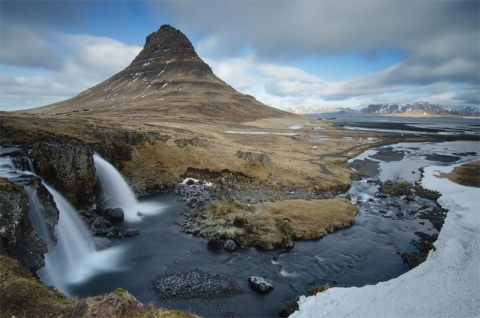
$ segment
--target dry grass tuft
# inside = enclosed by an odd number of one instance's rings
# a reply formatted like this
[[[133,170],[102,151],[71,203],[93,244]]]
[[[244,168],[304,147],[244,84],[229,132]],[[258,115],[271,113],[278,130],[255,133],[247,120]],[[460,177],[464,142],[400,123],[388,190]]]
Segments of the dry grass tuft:
[[[300,200],[288,200],[255,204],[250,205],[234,201],[215,202],[206,207],[204,219],[200,221],[204,233],[218,233],[233,237],[242,238],[247,246],[255,246],[265,249],[270,249],[284,246],[287,241],[299,239],[307,240],[319,238],[337,229],[353,224],[357,210],[347,199],[327,199],[314,201]]]
[[[6,256],[0,256],[0,316],[5,317],[83,317],[87,307],[84,301],[67,298],[64,294],[50,287],[45,286],[38,282],[31,274],[24,270],[18,262]]]

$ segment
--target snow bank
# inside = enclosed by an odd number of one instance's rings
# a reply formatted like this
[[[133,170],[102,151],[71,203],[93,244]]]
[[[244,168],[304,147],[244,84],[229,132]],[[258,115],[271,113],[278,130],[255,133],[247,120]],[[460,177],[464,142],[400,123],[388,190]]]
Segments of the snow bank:
[[[480,189],[462,186],[445,179],[436,178],[439,172],[450,172],[454,167],[432,167],[425,168],[425,177],[422,182],[424,187],[441,192],[440,205],[449,210],[445,223],[435,244],[436,250],[431,252],[424,263],[393,280],[359,288],[332,288],[323,293],[310,297],[303,296],[299,302],[300,310],[295,312],[291,317],[480,317]]]

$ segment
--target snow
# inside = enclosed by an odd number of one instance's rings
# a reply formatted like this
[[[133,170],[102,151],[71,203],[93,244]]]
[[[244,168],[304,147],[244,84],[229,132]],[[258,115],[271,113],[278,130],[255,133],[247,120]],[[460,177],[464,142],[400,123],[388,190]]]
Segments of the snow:
[[[197,179],[193,178],[186,178],[180,183],[183,185],[188,185],[188,182],[191,181],[194,183],[198,183],[196,184],[202,183],[206,186],[208,187],[212,187],[213,185],[213,183],[211,182],[203,182]]]
[[[438,202],[449,211],[443,227],[435,244],[436,251],[431,251],[425,262],[397,278],[389,281],[357,288],[332,288],[323,293],[308,297],[302,296],[299,302],[300,309],[289,317],[480,317],[480,232],[479,199],[480,189],[462,186],[454,183],[445,178],[436,178],[440,172],[449,173],[455,166],[432,166],[426,167],[422,185],[429,189],[439,191],[442,195]]]

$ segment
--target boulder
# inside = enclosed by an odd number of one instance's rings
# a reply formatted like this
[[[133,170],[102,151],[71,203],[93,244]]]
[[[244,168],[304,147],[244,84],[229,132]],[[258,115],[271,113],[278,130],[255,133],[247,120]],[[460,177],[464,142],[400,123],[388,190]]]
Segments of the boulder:
[[[103,213],[105,218],[109,221],[113,223],[115,223],[122,222],[124,219],[124,213],[123,209],[119,208],[106,208]]]
[[[223,248],[226,250],[231,252],[237,249],[238,247],[236,243],[232,240],[227,240],[225,243]]]
[[[221,249],[224,247],[225,243],[224,238],[223,240],[221,236],[219,233],[215,233],[209,240],[208,243],[208,247],[215,249]]]
[[[270,292],[273,288],[273,284],[264,279],[264,278],[256,276],[251,276],[248,280],[250,286],[255,290],[259,292],[264,294]]]

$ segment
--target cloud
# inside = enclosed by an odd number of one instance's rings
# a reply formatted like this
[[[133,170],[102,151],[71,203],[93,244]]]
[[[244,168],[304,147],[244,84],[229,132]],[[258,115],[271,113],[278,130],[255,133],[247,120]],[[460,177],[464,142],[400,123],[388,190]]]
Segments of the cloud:
[[[268,1],[176,2],[161,3],[162,10],[167,10],[179,23],[179,27],[187,33],[201,37],[207,34],[209,40],[201,44],[210,43],[209,52],[215,52],[215,56],[221,59],[239,55],[246,46],[252,49],[256,59],[281,64],[288,64],[296,59],[313,55],[321,57],[350,52],[360,53],[367,60],[386,49],[391,49],[402,53],[404,60],[394,69],[385,70],[384,79],[389,84],[398,84],[405,85],[417,83],[424,85],[447,80],[474,84],[479,82],[480,28],[478,15],[480,3],[475,1],[374,1],[284,1],[272,3]],[[155,1],[152,6],[159,6]]]
[[[1,63],[5,65],[13,65],[25,67],[32,67],[55,70],[62,66],[57,62],[61,59],[49,41],[44,32],[38,29],[31,28],[25,25],[14,23],[2,25],[0,29],[1,39],[0,51]]]
[[[69,98],[90,87],[95,85],[120,71],[128,65],[140,51],[141,47],[127,45],[114,39],[89,35],[75,35],[60,33],[54,33],[51,37],[55,39],[58,48],[63,54],[56,54],[57,67],[51,67],[51,72],[45,73],[41,76],[21,76],[5,73],[0,74],[0,93],[2,97],[0,104],[0,110],[11,110],[15,109],[37,107]],[[21,104],[18,104],[22,97],[26,101]],[[20,65],[29,66],[24,60]]]

